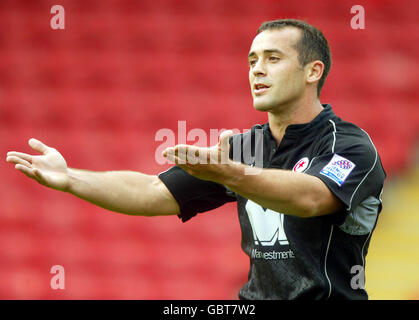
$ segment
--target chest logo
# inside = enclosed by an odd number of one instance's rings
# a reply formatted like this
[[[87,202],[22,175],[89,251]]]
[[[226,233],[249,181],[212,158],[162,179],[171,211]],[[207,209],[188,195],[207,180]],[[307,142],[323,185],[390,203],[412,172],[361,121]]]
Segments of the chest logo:
[[[255,245],[268,246],[274,246],[278,241],[280,245],[288,245],[289,243],[283,227],[284,219],[284,214],[274,211],[270,209],[265,209],[258,204],[250,200],[248,200],[246,204],[246,208],[252,229],[253,229],[253,233]]]
[[[297,162],[293,168],[293,171],[296,172],[302,172],[307,168],[309,163],[309,159],[306,157],[304,157]]]

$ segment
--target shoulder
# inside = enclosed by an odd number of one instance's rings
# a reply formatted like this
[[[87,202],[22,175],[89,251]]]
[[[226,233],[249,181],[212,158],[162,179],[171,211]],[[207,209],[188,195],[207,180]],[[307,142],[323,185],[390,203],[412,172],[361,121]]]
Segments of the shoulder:
[[[367,132],[355,124],[351,122],[344,121],[337,117],[328,120],[321,133],[319,131],[318,146],[319,153],[340,153],[338,152],[353,153],[359,156],[375,158],[378,154],[377,150],[372,140]]]
[[[370,136],[366,131],[355,124],[350,122],[344,121],[338,121],[335,125],[336,128],[333,134],[335,139],[335,152],[342,151],[354,153],[363,158],[371,158],[372,160],[378,157],[378,152]]]
[[[313,156],[319,159],[325,159],[325,161],[329,161],[335,165],[346,165],[356,167],[355,172],[362,174],[373,171],[377,171],[380,176],[385,176],[385,174],[377,149],[368,133],[364,130],[355,124],[350,122],[344,121],[337,117],[328,120],[328,124],[325,125],[323,130],[319,134]]]

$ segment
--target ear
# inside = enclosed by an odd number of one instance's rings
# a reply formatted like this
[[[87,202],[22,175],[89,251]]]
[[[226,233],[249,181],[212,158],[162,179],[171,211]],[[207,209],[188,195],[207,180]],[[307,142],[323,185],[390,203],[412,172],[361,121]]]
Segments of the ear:
[[[307,83],[311,84],[316,82],[320,80],[323,74],[324,70],[324,65],[322,61],[318,60],[317,60],[307,64],[307,79],[306,77]]]

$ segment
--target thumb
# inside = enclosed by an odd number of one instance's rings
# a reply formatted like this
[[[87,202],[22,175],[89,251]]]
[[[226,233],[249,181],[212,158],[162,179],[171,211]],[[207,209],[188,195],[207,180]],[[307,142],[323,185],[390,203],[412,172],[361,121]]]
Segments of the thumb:
[[[234,134],[232,130],[225,130],[227,131],[223,131],[220,135],[219,147],[221,150],[221,163],[223,164],[227,164],[229,161],[230,146],[229,141],[231,136]]]
[[[229,145],[229,138],[235,133],[231,130],[228,130],[224,131],[220,134],[219,143],[220,144],[222,148],[226,148],[228,151]]]
[[[32,139],[29,139],[28,143],[31,148],[41,153],[45,154],[52,148],[50,148],[40,141],[34,138],[30,138]]]

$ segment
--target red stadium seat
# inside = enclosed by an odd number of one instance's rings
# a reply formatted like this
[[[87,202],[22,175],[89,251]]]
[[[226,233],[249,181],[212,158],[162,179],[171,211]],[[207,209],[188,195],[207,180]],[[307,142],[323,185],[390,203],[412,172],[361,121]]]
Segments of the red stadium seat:
[[[258,25],[265,20],[287,17],[306,19],[323,30],[332,48],[333,67],[322,94],[322,101],[332,104],[337,114],[360,125],[373,137],[388,174],[397,174],[410,164],[419,126],[416,61],[418,50],[416,2],[412,1],[410,6],[383,4],[378,0],[365,3],[368,18],[365,30],[351,30],[351,1],[298,2],[258,1],[179,1],[129,0],[99,1],[63,0],[66,11],[66,30],[52,31],[48,24],[50,2],[2,0],[0,4],[0,120],[0,144],[3,155],[11,149],[36,154],[27,144],[28,138],[35,137],[60,150],[71,167],[95,170],[135,170],[156,174],[169,166],[156,163],[155,152],[161,142],[154,137],[161,128],[172,129],[178,142],[178,121],[186,120],[188,129],[201,128],[209,135],[210,129],[238,129],[242,132],[256,123],[267,122],[266,114],[253,110],[248,84],[247,54]],[[240,236],[234,204],[182,224],[176,217],[156,218],[135,217],[114,214],[66,194],[43,188],[5,164],[0,169],[3,180],[0,190],[2,209],[0,223],[0,299],[236,299],[239,287],[246,281],[248,260],[240,250]],[[50,267],[63,264],[68,275],[67,290],[60,291],[50,289]]]

